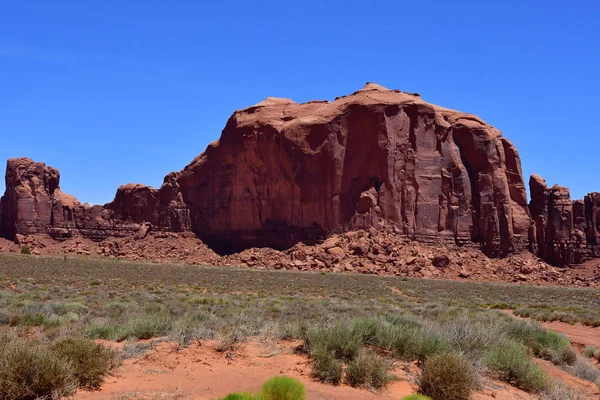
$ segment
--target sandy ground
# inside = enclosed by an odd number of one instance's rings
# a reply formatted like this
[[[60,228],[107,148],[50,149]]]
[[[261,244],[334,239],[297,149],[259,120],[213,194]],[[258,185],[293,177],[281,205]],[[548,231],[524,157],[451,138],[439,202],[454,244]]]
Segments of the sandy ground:
[[[585,346],[592,345],[600,348],[600,327],[594,327],[577,324],[572,325],[564,322],[556,321],[551,322],[539,322],[545,328],[556,332],[565,336],[574,344]],[[512,310],[504,310],[504,312],[518,319],[527,319],[515,315]]]
[[[558,321],[546,322],[542,324],[545,328],[564,335],[573,343],[586,346],[589,345],[593,345],[600,348],[600,327],[593,327],[576,324],[573,325]]]
[[[369,400],[373,399],[398,400],[405,396],[416,392],[414,381],[416,367],[409,363],[397,363],[394,372],[399,379],[381,392],[375,392],[365,389],[357,389],[346,385],[336,386],[319,383],[310,377],[310,368],[307,358],[294,352],[295,343],[285,342],[275,346],[268,346],[258,342],[250,342],[242,345],[231,353],[219,353],[214,350],[216,342],[206,341],[198,347],[178,348],[177,344],[164,342],[157,344],[143,356],[125,361],[112,377],[108,378],[100,391],[89,392],[81,391],[74,398],[79,400],[114,399],[130,399],[132,395],[142,396],[150,394],[156,396],[167,394],[180,393],[186,399],[216,399],[234,391],[258,391],[263,383],[271,377],[282,374],[300,379],[307,388],[307,398],[311,400]],[[534,399],[535,397],[501,382],[488,382],[485,389],[474,396],[475,400],[498,399],[502,400],[519,399]]]
[[[310,376],[310,365],[306,357],[293,351],[299,343],[287,342],[268,344],[256,341],[242,344],[233,351],[223,353],[215,350],[217,342],[204,341],[198,345],[182,348],[173,343],[158,341],[149,351],[139,357],[127,360],[108,378],[99,391],[88,392],[80,391],[74,396],[77,400],[169,398],[163,396],[178,393],[181,399],[215,399],[237,391],[258,391],[263,383],[271,377],[282,374],[300,379],[307,388],[307,399],[312,400],[365,400],[378,399],[385,400],[398,399],[416,392],[415,378],[418,368],[412,363],[397,363],[394,370],[397,380],[381,392],[353,388],[346,385],[336,386],[319,383]],[[545,327],[565,335],[574,343],[580,345],[600,345],[600,328],[595,328],[558,322],[544,323]],[[484,389],[473,396],[475,400],[497,399],[502,400],[523,399],[534,399],[538,397],[519,390],[505,383],[494,381],[486,381]],[[551,376],[566,383],[584,394],[586,398],[600,398],[598,387],[591,383],[577,378],[546,361],[536,360]],[[122,343],[104,343],[109,346],[120,347]]]

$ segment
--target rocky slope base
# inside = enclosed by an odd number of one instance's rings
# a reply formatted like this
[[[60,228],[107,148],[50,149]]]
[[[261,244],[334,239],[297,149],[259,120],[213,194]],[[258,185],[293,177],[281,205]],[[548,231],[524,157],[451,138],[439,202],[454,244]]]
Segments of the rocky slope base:
[[[368,83],[363,89],[330,102],[316,101],[300,104],[287,99],[270,98],[254,106],[233,113],[219,139],[181,171],[167,174],[160,189],[130,184],[119,187],[114,200],[104,206],[83,204],[61,191],[59,170],[25,158],[8,160],[6,175],[6,191],[0,202],[0,237],[26,243],[25,236],[47,235],[58,241],[93,240],[105,247],[119,238],[131,241],[145,238],[149,232],[191,233],[220,254],[231,254],[256,247],[269,247],[289,252],[305,244],[316,244],[340,234],[355,235],[357,230],[386,233],[386,249],[392,242],[412,240],[431,245],[478,246],[488,257],[502,257],[529,250],[549,263],[559,266],[581,263],[600,254],[600,193],[592,193],[583,201],[571,201],[568,189],[556,186],[548,188],[542,178],[533,175],[530,181],[532,201],[528,204],[518,150],[494,128],[477,117],[427,103],[418,96]],[[372,267],[351,265],[352,269]],[[368,263],[366,255],[356,253]],[[320,269],[318,262],[310,268]]]
[[[370,231],[361,230],[333,235],[321,244],[311,246],[300,243],[287,250],[281,251],[268,248],[253,248],[231,255],[221,256],[214,252],[192,233],[151,232],[144,238],[125,237],[121,238],[110,238],[100,242],[80,237],[57,241],[45,235],[33,235],[22,237],[20,244],[0,239],[0,252],[19,252],[22,245],[28,245],[34,254],[51,255],[106,257],[117,260],[204,265],[227,267],[243,267],[297,271],[339,272],[388,276],[401,276],[478,281],[530,283],[540,285],[568,285],[586,287],[600,287],[600,262],[592,260],[570,268],[554,267],[528,252],[511,255],[505,258],[490,258],[477,248],[469,246],[430,245],[408,240],[392,232]]]

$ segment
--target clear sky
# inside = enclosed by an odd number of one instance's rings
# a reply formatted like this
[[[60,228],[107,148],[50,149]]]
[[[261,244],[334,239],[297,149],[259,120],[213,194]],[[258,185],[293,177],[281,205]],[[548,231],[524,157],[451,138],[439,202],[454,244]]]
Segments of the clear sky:
[[[329,99],[358,90],[368,81],[404,91],[418,92],[429,102],[476,114],[502,131],[520,150],[526,181],[531,173],[541,174],[549,183],[569,186],[574,199],[590,191],[600,191],[598,176],[600,145],[600,1],[558,1],[554,0],[358,1],[350,0],[260,1],[52,1],[0,1],[0,161],[23,155],[53,166],[61,170],[61,187],[84,202],[99,203],[111,201],[118,185],[131,182],[160,186],[166,173],[181,169],[218,137],[232,111],[257,103],[268,96],[287,97],[299,102],[315,99]]]

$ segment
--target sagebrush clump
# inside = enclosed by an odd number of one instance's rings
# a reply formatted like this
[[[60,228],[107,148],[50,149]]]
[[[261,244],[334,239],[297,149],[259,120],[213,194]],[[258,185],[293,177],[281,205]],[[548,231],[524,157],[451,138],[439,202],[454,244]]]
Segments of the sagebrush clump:
[[[19,337],[11,333],[0,334],[0,398],[19,400],[56,397],[65,397],[75,392],[77,388],[88,389],[97,389],[102,383],[104,378],[116,364],[115,352],[89,340],[80,338],[66,339],[53,343],[42,342],[32,338]]]
[[[476,374],[470,362],[459,354],[455,353],[446,353],[432,356],[424,362],[421,374],[419,378],[419,391],[435,400],[468,400],[471,396],[472,392],[476,389],[477,381]]]
[[[510,340],[496,346],[488,351],[484,359],[484,364],[501,378],[508,382],[514,382],[515,385],[527,391],[541,392],[549,388],[549,381],[543,369],[539,366],[533,363],[525,345]]]

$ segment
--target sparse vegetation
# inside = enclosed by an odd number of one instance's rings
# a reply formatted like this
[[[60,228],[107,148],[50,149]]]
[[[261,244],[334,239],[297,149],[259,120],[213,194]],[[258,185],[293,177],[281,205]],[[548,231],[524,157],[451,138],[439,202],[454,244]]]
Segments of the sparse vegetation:
[[[0,273],[7,278],[0,284],[0,331],[25,340],[24,332],[34,333],[36,346],[19,350],[41,360],[51,353],[55,364],[44,361],[49,367],[34,373],[44,375],[46,370],[58,376],[63,365],[69,370],[61,387],[66,395],[76,386],[94,388],[102,381],[75,376],[75,362],[57,349],[73,351],[76,360],[90,354],[99,354],[98,365],[79,369],[103,371],[96,376],[104,376],[114,361],[94,347],[89,339],[127,340],[118,359],[137,357],[153,344],[135,342],[140,339],[160,338],[187,346],[204,339],[217,339],[222,352],[233,352],[247,338],[299,339],[311,360],[313,376],[323,382],[379,389],[390,381],[391,360],[402,362],[416,361],[423,368],[457,358],[473,371],[475,386],[481,376],[497,377],[529,391],[549,393],[548,381],[542,369],[532,362],[532,357],[544,358],[578,376],[594,379],[589,362],[578,356],[566,338],[543,329],[538,324],[517,320],[495,309],[538,310],[549,304],[576,317],[577,322],[596,318],[600,303],[594,290],[442,281],[353,275],[268,271],[127,263],[104,260],[70,258],[66,260],[43,257],[23,257],[0,255]],[[598,349],[585,350],[588,357]]]
[[[29,246],[25,245],[22,245],[20,249],[21,254],[27,255],[31,255],[31,250]]]

